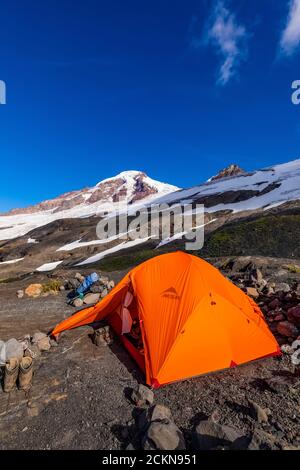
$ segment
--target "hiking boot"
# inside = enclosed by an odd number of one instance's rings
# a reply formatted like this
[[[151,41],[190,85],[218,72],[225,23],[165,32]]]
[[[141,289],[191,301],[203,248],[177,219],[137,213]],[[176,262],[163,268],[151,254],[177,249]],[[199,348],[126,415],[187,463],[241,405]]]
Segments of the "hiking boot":
[[[25,391],[30,389],[32,384],[33,370],[33,359],[30,357],[23,357],[20,363],[19,374],[19,389],[21,390],[25,390]]]
[[[11,358],[6,362],[5,366],[4,379],[4,392],[8,393],[12,391],[15,388],[18,375],[19,371],[19,362],[18,358]]]

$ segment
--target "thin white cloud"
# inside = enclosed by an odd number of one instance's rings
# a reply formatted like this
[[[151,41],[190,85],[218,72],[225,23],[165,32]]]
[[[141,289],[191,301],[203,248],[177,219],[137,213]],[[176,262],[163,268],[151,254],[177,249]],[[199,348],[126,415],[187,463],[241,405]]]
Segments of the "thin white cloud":
[[[288,16],[287,21],[285,28],[282,33],[280,44],[280,48],[282,53],[290,57],[294,53],[295,53],[300,44],[300,0],[290,0]]]
[[[214,8],[205,30],[205,44],[210,44],[215,48],[217,53],[222,58],[218,74],[217,83],[221,85],[225,85],[234,77],[238,75],[238,70],[241,62],[246,59],[247,51],[247,44],[248,34],[245,27],[238,23],[235,14],[230,11],[223,1],[218,1]]]

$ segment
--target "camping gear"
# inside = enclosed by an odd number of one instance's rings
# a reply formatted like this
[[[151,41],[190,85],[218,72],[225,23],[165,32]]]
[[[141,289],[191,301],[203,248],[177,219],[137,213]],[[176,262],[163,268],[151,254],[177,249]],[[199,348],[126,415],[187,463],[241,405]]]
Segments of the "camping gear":
[[[132,269],[106,297],[94,306],[84,309],[63,321],[54,328],[51,335],[58,336],[62,331],[99,321],[106,317],[108,322],[119,336],[123,344],[145,373],[147,384],[157,387],[164,384],[235,366],[264,357],[282,354],[279,345],[266,324],[263,314],[254,301],[222,275],[217,269],[198,257],[182,252],[175,252],[155,257]],[[127,334],[122,334],[122,314],[127,291],[132,293],[133,299],[128,308],[132,318],[139,321],[144,351],[139,351],[132,343]]]
[[[68,295],[68,304],[73,304],[74,300],[79,299],[83,300],[84,296],[84,294],[88,292],[89,291],[91,286],[96,283],[99,279],[99,278],[98,274],[94,272],[84,278],[83,282],[79,285],[79,287],[70,293]]]
[[[19,388],[20,390],[24,390],[26,391],[30,389],[32,384],[33,370],[33,359],[30,357],[23,357],[20,363],[19,372]]]
[[[81,295],[82,294],[86,293],[94,283],[96,283],[99,279],[98,273],[93,273],[85,277],[83,281],[80,285],[76,290],[76,294],[82,298]]]
[[[15,388],[18,375],[19,371],[19,362],[18,358],[11,358],[6,362],[5,366],[4,377],[4,392],[8,393],[12,391]]]

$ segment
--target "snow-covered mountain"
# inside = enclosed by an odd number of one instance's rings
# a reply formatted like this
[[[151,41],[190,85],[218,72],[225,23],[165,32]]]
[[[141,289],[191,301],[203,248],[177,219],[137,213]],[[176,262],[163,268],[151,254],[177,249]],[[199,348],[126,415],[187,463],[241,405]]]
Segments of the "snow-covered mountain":
[[[233,226],[232,233],[239,233],[238,225],[251,220],[265,218],[264,231],[270,222],[274,228],[271,235],[267,233],[265,243],[272,237],[276,238],[276,230],[280,223],[283,228],[279,244],[281,256],[294,256],[300,239],[299,225],[300,205],[300,159],[291,162],[252,172],[240,172],[232,177],[223,171],[218,177],[199,185],[186,189],[182,189],[152,180],[143,173],[133,171],[121,173],[113,178],[102,181],[92,188],[67,194],[27,209],[14,211],[0,217],[0,261],[1,275],[13,275],[18,272],[48,271],[76,266],[87,266],[102,262],[103,258],[111,256],[122,256],[126,253],[136,252],[141,248],[164,250],[180,247],[184,249],[183,233],[177,233],[165,239],[157,239],[150,236],[139,239],[131,239],[130,234],[124,238],[117,235],[102,239],[97,238],[96,226],[100,216],[111,216],[118,210],[122,211],[132,208],[133,213],[142,206],[164,203],[179,205],[194,203],[203,204],[205,208],[205,239],[227,226]],[[292,237],[286,241],[286,233],[292,233]],[[272,256],[276,256],[276,251],[272,250]],[[286,214],[290,217],[287,223]]]
[[[258,210],[258,209],[267,210],[291,201],[296,201],[300,199],[300,159],[287,163],[278,165],[253,172],[243,172],[235,176],[217,178],[200,185],[178,191],[159,198],[157,202],[172,204],[177,203],[183,204],[192,202],[204,204],[206,212],[212,213],[222,211],[240,212]]]
[[[118,207],[125,207],[127,204],[134,205],[141,201],[148,202],[155,198],[162,196],[180,189],[175,186],[157,181],[147,176],[144,172],[136,171],[125,171],[113,177],[101,181],[93,187],[66,193],[53,199],[44,201],[36,205],[21,209],[14,209],[7,213],[0,216],[0,240],[10,239],[24,235],[33,229],[57,220],[67,218],[77,218],[95,215],[101,215],[101,213],[114,211]]]

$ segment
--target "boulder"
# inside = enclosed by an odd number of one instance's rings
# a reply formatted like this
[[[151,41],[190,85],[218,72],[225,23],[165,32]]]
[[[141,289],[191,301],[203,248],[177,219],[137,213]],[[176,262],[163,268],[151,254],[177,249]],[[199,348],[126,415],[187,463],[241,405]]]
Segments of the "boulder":
[[[184,438],[182,433],[173,421],[163,422],[155,421],[151,422],[144,437],[142,441],[142,445],[144,450],[183,450],[186,448]]]
[[[19,359],[20,360],[23,356],[23,345],[18,341],[14,338],[12,338],[5,342],[6,357],[6,361],[14,357]]]
[[[41,284],[30,284],[25,290],[25,294],[30,297],[38,297],[41,295],[43,288]]]
[[[23,298],[24,296],[24,291],[22,290],[18,290],[17,293],[17,297],[19,298]]]
[[[282,321],[277,324],[277,332],[283,336],[286,337],[293,337],[293,338],[298,336],[299,332],[298,328],[293,324],[288,321]]]
[[[242,449],[246,449],[249,443],[249,438],[243,432],[238,429],[226,425],[222,425],[214,422],[210,420],[203,420],[196,428],[194,435],[194,444],[197,450],[210,450],[219,448]]]
[[[78,297],[79,298],[77,298],[72,301],[72,305],[77,308],[79,308],[83,306],[83,301],[82,299]]]
[[[247,287],[247,295],[254,298],[258,298],[259,297],[259,293],[256,288],[252,287]]]
[[[93,293],[89,293],[84,296],[83,301],[84,304],[91,305],[95,304],[99,301],[100,295],[101,294]]]
[[[145,432],[150,424],[151,422],[155,421],[166,422],[173,421],[171,410],[163,405],[157,404],[157,405],[144,409],[142,413],[140,414],[138,418],[138,422],[137,422],[139,430]]]
[[[133,402],[136,406],[139,406],[152,405],[154,400],[154,395],[153,391],[149,388],[141,384],[139,384],[138,389],[132,391],[131,398]]]

